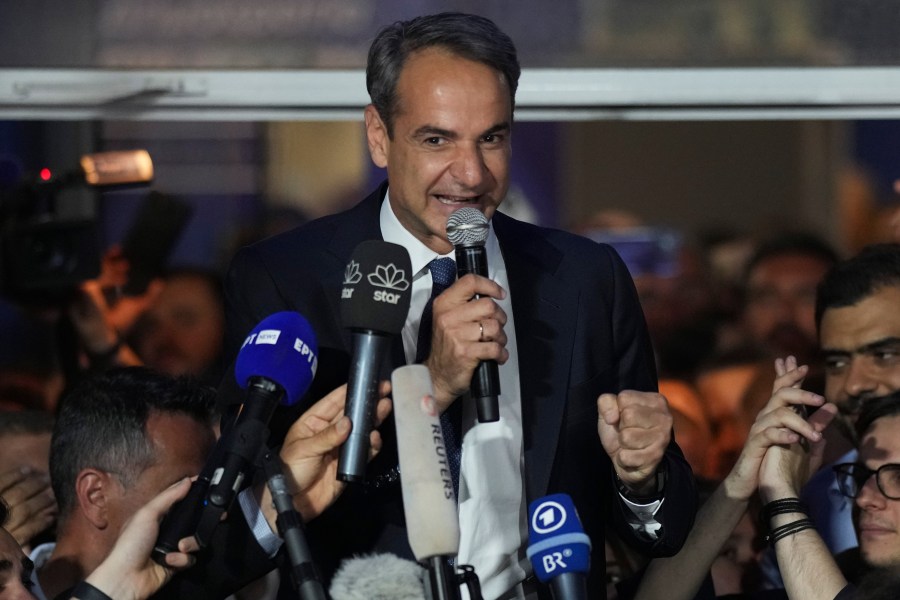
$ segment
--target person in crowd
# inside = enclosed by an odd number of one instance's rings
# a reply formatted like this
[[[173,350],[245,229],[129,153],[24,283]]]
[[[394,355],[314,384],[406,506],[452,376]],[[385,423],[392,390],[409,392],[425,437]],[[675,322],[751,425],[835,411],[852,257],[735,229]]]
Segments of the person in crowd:
[[[346,265],[355,247],[364,240],[384,240],[402,245],[410,253],[413,304],[386,369],[412,362],[428,366],[440,411],[459,416],[461,439],[458,500],[461,534],[457,563],[474,565],[486,598],[531,597],[538,592],[525,554],[527,502],[554,491],[571,494],[593,543],[593,565],[603,565],[604,525],[609,522],[623,539],[647,555],[669,555],[679,549],[693,520],[697,498],[690,469],[672,438],[672,419],[664,398],[657,393],[653,351],[631,278],[614,250],[576,235],[525,224],[496,211],[508,192],[514,101],[520,70],[514,44],[492,21],[472,14],[443,13],[395,23],[381,30],[370,47],[366,83],[372,101],[363,114],[369,150],[375,165],[387,169],[387,181],[355,207],[245,248],[234,257],[226,282],[226,350],[233,357],[250,328],[274,311],[296,310],[308,318],[317,333],[320,351],[318,374],[308,396],[347,381],[351,339],[340,323],[340,290]],[[385,551],[411,557],[402,516],[393,437],[367,472],[368,485],[348,490],[337,505],[309,525],[308,534],[326,578],[342,558],[361,551]],[[454,255],[445,229],[448,216],[461,207],[476,207],[491,221],[486,247],[489,277],[470,275],[455,280]],[[500,422],[476,424],[473,404],[466,394],[475,369],[482,359],[500,363]],[[589,574],[590,597],[602,598],[606,587],[601,567]],[[431,324],[419,317],[431,305]],[[289,423],[291,410],[282,410],[283,419]]]
[[[853,523],[859,538],[859,554],[864,570],[878,578],[881,574],[877,569],[900,570],[900,540],[896,531],[900,525],[900,402],[900,394],[893,393],[879,398],[870,398],[863,404],[856,422],[856,430],[860,442],[858,455],[855,461],[834,465],[841,493],[854,501]],[[808,450],[799,444],[794,443],[789,446],[774,446],[768,450],[760,472],[760,493],[764,503],[763,518],[770,531],[769,538],[774,547],[789,599],[796,600],[832,598],[847,599],[857,597],[854,588],[809,520],[804,504],[797,497],[810,471]],[[900,591],[900,585],[893,588],[894,596]]]
[[[189,375],[213,385],[218,384],[222,376],[221,354],[224,331],[224,314],[222,284],[219,274],[208,270],[184,267],[172,270],[165,275],[162,290],[139,320],[132,338],[132,345],[143,363],[162,372],[175,376]]]
[[[33,540],[44,532],[54,523],[57,511],[57,505],[51,489],[49,475],[49,461],[50,439],[54,421],[52,415],[43,411],[0,412],[0,495],[10,511],[5,528],[25,550],[30,550]]]
[[[214,391],[186,378],[173,378],[144,367],[115,368],[86,379],[64,399],[51,440],[50,466],[52,485],[59,502],[60,518],[56,542],[36,547],[30,555],[36,566],[34,591],[39,598],[54,598],[67,593],[107,558],[125,521],[166,486],[200,472],[215,441]],[[344,487],[336,478],[338,448],[350,433],[350,420],[342,415],[347,388],[341,387],[323,397],[292,424],[280,452],[287,482],[294,494],[295,508],[306,521],[316,517],[339,496]],[[167,597],[167,587],[161,590],[162,597],[223,598],[274,567],[267,555],[246,554],[247,546],[234,532],[243,533],[254,543],[237,501],[202,554],[205,570],[188,571]],[[276,531],[277,515],[263,480],[244,491],[254,504],[268,531]],[[265,567],[246,576],[233,567],[235,559],[251,565],[255,559]],[[375,412],[379,423],[390,411],[390,401],[383,397]],[[375,455],[382,444],[377,430],[369,438]],[[387,394],[390,386],[381,386],[381,397]],[[243,527],[233,527],[234,521],[241,521]]]
[[[36,566],[37,588],[45,598],[55,598],[83,579],[104,560],[115,543],[124,522],[141,506],[173,482],[199,473],[215,441],[213,423],[214,393],[187,380],[173,380],[141,366],[112,370],[84,381],[64,399],[51,440],[50,469],[52,485],[59,504],[59,520],[56,541],[35,548],[31,557]]]
[[[772,384],[771,361],[774,357],[795,356],[800,363],[809,365],[813,371],[807,378],[807,386],[819,380],[815,311],[816,287],[827,271],[837,260],[837,255],[828,245],[817,237],[804,233],[785,233],[762,242],[750,257],[743,271],[742,285],[743,299],[739,320],[743,340],[733,347],[721,349],[720,355],[713,357],[697,379],[697,386],[711,416],[715,448],[707,472],[716,477],[724,476],[732,466],[746,439],[747,432],[755,416],[767,401]]]
[[[837,407],[819,395],[799,388],[809,370],[807,366],[797,365],[795,357],[776,360],[775,369],[777,375],[770,400],[758,415],[736,464],[698,512],[696,522],[682,550],[675,557],[654,559],[648,565],[635,598],[639,600],[665,599],[670,600],[690,600],[700,591],[706,574],[715,562],[737,526],[746,515],[752,498],[760,486],[760,469],[770,447],[804,441],[812,454],[811,469],[820,465],[824,449],[823,432],[837,413]],[[796,408],[808,407],[818,409],[806,420]],[[716,588],[716,594],[734,591]]]

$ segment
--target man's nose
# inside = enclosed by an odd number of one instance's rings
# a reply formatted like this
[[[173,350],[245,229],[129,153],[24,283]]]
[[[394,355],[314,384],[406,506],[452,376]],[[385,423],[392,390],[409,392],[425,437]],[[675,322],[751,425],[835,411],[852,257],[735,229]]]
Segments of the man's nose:
[[[470,189],[476,188],[482,184],[486,176],[487,170],[482,151],[478,144],[461,144],[459,147],[451,168],[451,173],[455,179]]]
[[[875,392],[878,386],[878,380],[872,376],[870,367],[864,359],[855,356],[850,358],[847,374],[844,383],[844,390],[847,395],[851,397],[858,397],[870,395]]]
[[[887,499],[881,492],[877,485],[877,476],[874,472],[863,484],[860,489],[855,500],[858,506],[862,509],[874,509],[883,508]]]

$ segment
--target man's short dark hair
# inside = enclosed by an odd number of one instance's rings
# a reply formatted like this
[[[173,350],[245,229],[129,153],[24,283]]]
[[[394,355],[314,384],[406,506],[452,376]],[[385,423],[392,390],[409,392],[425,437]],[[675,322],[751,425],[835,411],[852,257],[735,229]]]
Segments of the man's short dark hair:
[[[51,483],[59,505],[61,517],[66,517],[75,505],[75,486],[78,473],[86,468],[95,468],[117,475],[125,487],[132,485],[141,472],[155,462],[154,449],[147,436],[146,424],[152,413],[183,414],[199,422],[212,424],[215,391],[187,378],[173,378],[144,367],[115,368],[82,382],[63,401],[51,439],[50,464]]]
[[[370,47],[366,72],[366,85],[372,102],[386,126],[389,137],[393,138],[393,126],[398,104],[396,88],[403,67],[410,54],[423,49],[437,47],[445,49],[457,56],[489,66],[503,75],[509,88],[511,110],[514,109],[516,92],[520,71],[516,50],[512,40],[489,19],[476,15],[452,12],[422,16],[406,21],[398,21],[380,31]]]
[[[851,306],[872,295],[885,287],[900,286],[900,244],[892,243],[867,245],[856,255],[833,266],[819,285],[817,291],[815,317],[818,329],[825,311],[831,308],[841,308]]]
[[[758,265],[770,259],[785,256],[807,256],[818,260],[829,267],[837,263],[839,257],[833,248],[826,242],[814,234],[803,232],[792,232],[776,236],[760,244],[747,262],[743,272],[743,282],[745,289],[748,284],[751,274]]]
[[[875,398],[865,399],[862,403],[858,417],[855,424],[857,440],[861,440],[863,436],[876,420],[884,417],[900,415],[900,391],[896,391],[889,394]]]

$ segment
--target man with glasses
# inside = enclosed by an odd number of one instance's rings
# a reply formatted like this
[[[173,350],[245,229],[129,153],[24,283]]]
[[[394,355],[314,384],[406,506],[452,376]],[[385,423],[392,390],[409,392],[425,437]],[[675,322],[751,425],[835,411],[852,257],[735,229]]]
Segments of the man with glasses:
[[[900,569],[900,392],[882,397],[868,400],[863,404],[856,426],[860,441],[858,458],[854,462],[838,464],[834,468],[841,493],[854,500],[853,522],[859,539],[859,555],[866,573],[876,569]],[[804,506],[797,498],[807,464],[807,452],[795,443],[791,448],[775,445],[767,451],[760,477],[760,490],[764,503],[764,525],[769,527],[769,540],[774,546],[789,597],[793,600],[804,598],[816,599],[831,598],[842,600],[857,597],[857,590],[851,585],[807,517]],[[880,572],[863,579],[861,587],[880,586],[885,582]]]

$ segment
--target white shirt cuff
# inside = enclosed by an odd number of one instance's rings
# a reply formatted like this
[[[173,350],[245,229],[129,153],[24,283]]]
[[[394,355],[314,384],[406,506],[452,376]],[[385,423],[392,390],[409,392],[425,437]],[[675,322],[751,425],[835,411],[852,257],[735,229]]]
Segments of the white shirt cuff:
[[[619,494],[621,499],[628,508],[633,516],[635,520],[633,521],[629,519],[629,525],[637,532],[646,536],[652,540],[658,539],[659,531],[662,526],[655,518],[656,513],[661,506],[665,499],[656,500],[648,504],[638,504],[631,501]]]
[[[238,496],[238,501],[247,522],[256,540],[269,557],[273,557],[278,551],[283,543],[283,541],[271,528],[261,509],[251,487],[240,492]]]

